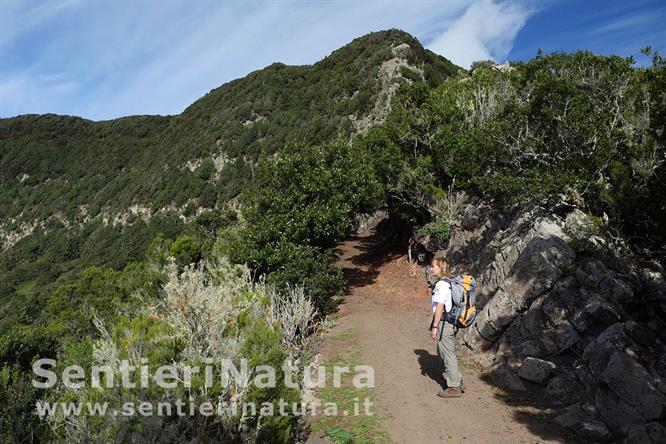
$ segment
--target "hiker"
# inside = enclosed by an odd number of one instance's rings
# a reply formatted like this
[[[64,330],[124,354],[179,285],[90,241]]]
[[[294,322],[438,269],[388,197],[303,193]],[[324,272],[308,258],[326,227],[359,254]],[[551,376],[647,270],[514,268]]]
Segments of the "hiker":
[[[442,258],[434,258],[431,263],[431,271],[434,276],[439,279],[432,292],[432,304],[433,316],[430,331],[432,339],[437,341],[438,353],[444,364],[445,368],[444,375],[448,386],[436,395],[443,398],[461,397],[464,389],[457,359],[455,355],[455,334],[457,330],[451,322],[447,320],[447,314],[452,311],[453,305],[451,286],[449,280],[451,276],[449,262]]]

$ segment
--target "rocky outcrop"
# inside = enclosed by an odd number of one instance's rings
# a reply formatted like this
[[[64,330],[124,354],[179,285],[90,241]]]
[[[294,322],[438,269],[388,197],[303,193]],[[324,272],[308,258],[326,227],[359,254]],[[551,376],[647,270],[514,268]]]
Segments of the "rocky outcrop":
[[[412,83],[412,80],[404,76],[404,70],[411,72],[419,79],[423,79],[424,75],[423,70],[416,66],[410,65],[407,59],[412,50],[409,44],[405,43],[401,43],[392,48],[392,58],[383,62],[378,69],[377,77],[380,85],[380,90],[375,101],[374,107],[368,114],[358,117],[354,115],[349,116],[355,134],[363,134],[367,132],[370,127],[383,121],[390,111],[391,107],[391,102],[400,86],[403,82]]]
[[[460,223],[452,228],[448,244],[438,252],[436,240],[420,241],[420,248],[428,253],[446,256],[456,269],[469,271],[476,277],[480,312],[474,326],[461,334],[459,340],[487,365],[490,381],[504,389],[522,391],[530,385],[561,410],[555,421],[585,437],[598,440],[611,439],[629,442],[663,442],[666,416],[666,331],[666,280],[658,265],[650,269],[639,267],[634,260],[617,253],[610,240],[605,239],[597,221],[578,210],[540,206],[516,208],[500,214],[484,204],[470,203],[464,209]],[[592,249],[581,249],[580,244],[592,245]]]
[[[365,213],[357,215],[352,222],[352,231],[355,235],[366,236],[374,232],[378,225],[388,218],[388,212],[385,210],[378,210],[370,214]]]

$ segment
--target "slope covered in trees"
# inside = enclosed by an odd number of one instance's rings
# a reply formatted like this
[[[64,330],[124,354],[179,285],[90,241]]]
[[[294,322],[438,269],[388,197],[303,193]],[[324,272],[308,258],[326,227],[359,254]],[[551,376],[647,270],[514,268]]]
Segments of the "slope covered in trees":
[[[356,131],[353,123],[379,112],[386,112],[391,89],[412,80],[435,85],[459,70],[451,62],[424,49],[414,37],[396,29],[362,36],[313,65],[289,66],[277,63],[216,88],[176,116],[135,116],[108,121],[95,122],[71,116],[29,115],[0,120],[0,247],[3,251],[0,272],[5,277],[0,284],[0,332],[16,322],[28,322],[36,318],[55,281],[70,282],[87,266],[103,266],[118,270],[145,257],[147,243],[161,232],[169,239],[197,233],[190,226],[197,214],[208,212],[207,219],[217,217],[213,209],[222,210],[245,189],[261,152],[271,157],[291,140],[306,140],[308,144],[319,144],[338,136],[347,138]],[[387,78],[379,75],[389,67],[394,70]]]
[[[5,248],[1,264],[3,276],[0,352],[2,394],[14,393],[3,419],[10,437],[20,439],[36,429],[40,437],[114,437],[127,440],[201,433],[216,439],[254,437],[259,418],[229,418],[224,422],[203,419],[129,424],[113,420],[50,428],[33,416],[32,403],[40,397],[88,399],[90,392],[41,393],[29,386],[30,363],[37,357],[57,354],[67,362],[94,360],[93,345],[123,356],[155,349],[154,361],[186,358],[196,361],[208,342],[218,349],[233,343],[258,360],[302,356],[301,337],[312,330],[316,318],[334,309],[345,282],[332,260],[332,247],[350,232],[355,215],[383,207],[406,228],[447,241],[451,198],[461,189],[498,207],[536,200],[546,208],[553,202],[588,212],[600,230],[627,241],[628,249],[647,259],[663,260],[665,234],[664,165],[665,64],[657,54],[650,68],[635,68],[631,60],[586,53],[542,55],[504,70],[485,62],[466,73],[422,48],[414,38],[398,30],[366,35],[309,68],[274,65],[212,91],[177,117],[135,117],[100,123],[59,116],[26,116],[0,121],[2,164],[2,230],[16,232],[22,222],[38,219],[48,224]],[[385,62],[397,58],[395,83],[402,85],[388,107],[376,106],[379,99],[386,101]],[[292,417],[271,423],[266,430],[277,440],[288,440],[296,434],[297,422]],[[297,399],[299,394],[281,389],[247,394],[269,402],[280,394]],[[193,319],[182,319],[183,289],[191,289]],[[184,326],[213,318],[204,336],[198,338]],[[376,112],[388,113],[375,126],[360,128],[358,121]],[[158,400],[175,394],[168,392],[150,393]],[[147,394],[140,391],[126,394],[138,399]]]

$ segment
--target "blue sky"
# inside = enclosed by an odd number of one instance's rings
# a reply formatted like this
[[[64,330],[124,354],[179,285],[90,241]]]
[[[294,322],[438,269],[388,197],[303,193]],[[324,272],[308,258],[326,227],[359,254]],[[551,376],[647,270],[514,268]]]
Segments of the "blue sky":
[[[640,48],[649,45],[663,52],[666,47],[666,2],[651,0],[540,0],[358,1],[122,1],[80,0],[20,1],[0,0],[0,118],[30,113],[58,113],[102,120],[137,114],[176,114],[213,88],[277,61],[289,64],[307,64],[315,62],[351,40],[368,32],[399,27],[415,36],[428,48],[463,66],[468,66],[472,61],[489,58],[499,62],[530,59],[540,47],[544,52],[587,49],[604,54],[636,55],[640,63],[646,62],[639,53]]]

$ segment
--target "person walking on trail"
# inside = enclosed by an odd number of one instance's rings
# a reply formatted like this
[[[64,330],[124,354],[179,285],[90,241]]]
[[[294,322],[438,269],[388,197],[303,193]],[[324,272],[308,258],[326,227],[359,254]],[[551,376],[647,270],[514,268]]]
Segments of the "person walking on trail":
[[[439,279],[432,292],[432,304],[433,316],[430,328],[430,334],[433,340],[437,341],[437,347],[438,353],[444,365],[444,376],[448,387],[436,394],[443,398],[453,398],[462,396],[464,389],[457,359],[455,355],[455,336],[456,330],[451,322],[447,322],[447,313],[451,312],[453,304],[451,285],[448,280],[451,276],[449,262],[442,258],[434,258],[431,263],[431,271],[434,276]]]

